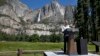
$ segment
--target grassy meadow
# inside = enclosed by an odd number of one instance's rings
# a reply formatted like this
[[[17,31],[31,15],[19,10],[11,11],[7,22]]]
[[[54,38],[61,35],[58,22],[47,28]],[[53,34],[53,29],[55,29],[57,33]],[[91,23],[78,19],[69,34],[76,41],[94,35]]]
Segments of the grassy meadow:
[[[0,42],[0,51],[16,51],[17,49],[28,50],[57,50],[63,48],[63,43],[49,43],[45,42],[47,43],[43,42],[34,42],[36,43],[28,42]]]
[[[21,49],[26,51],[30,51],[33,52],[37,50],[39,50],[37,51],[41,50],[39,51],[44,50],[42,51],[46,50],[44,51],[49,50],[61,50],[62,47],[63,49],[63,42],[57,43],[41,42],[0,42],[0,56],[16,56],[16,53],[17,49]],[[35,54],[24,54],[21,56],[33,56],[31,55],[36,56],[42,56],[42,54],[38,53],[39,54],[33,53]],[[88,50],[89,50],[92,51],[90,50],[94,51],[95,50],[94,45],[90,44],[89,46],[88,44]],[[8,53],[8,54],[7,55],[7,53]]]

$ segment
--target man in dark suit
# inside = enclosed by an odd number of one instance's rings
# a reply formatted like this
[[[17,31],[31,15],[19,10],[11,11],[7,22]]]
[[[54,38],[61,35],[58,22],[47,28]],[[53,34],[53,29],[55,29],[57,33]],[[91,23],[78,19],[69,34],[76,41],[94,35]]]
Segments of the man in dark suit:
[[[66,44],[67,44],[70,34],[70,26],[66,20],[64,22],[64,26],[62,26],[62,31],[64,35],[64,54],[68,53],[67,52]]]

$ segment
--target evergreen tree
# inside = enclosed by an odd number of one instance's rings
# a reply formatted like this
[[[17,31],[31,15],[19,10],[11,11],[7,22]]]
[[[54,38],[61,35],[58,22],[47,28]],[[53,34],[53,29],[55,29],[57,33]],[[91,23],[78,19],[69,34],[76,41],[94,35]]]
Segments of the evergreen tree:
[[[98,29],[97,27],[98,35],[98,41],[100,41],[100,37],[99,39],[100,35],[100,0],[97,0],[97,17],[98,15],[97,25]]]
[[[87,38],[88,36],[88,13],[89,3],[88,5],[89,1],[90,0],[78,0],[77,12],[75,16],[76,25],[79,29],[79,37]]]
[[[88,25],[89,13],[89,0],[83,0],[83,6],[84,18],[83,28],[84,32],[84,38],[88,38]]]
[[[98,27],[98,23],[97,22],[99,18],[98,15],[100,13],[96,13],[99,11],[97,11],[98,9],[98,5],[99,7],[98,2],[100,0],[90,0],[90,5],[92,12],[91,10],[91,15],[92,27],[92,33],[93,37],[92,40],[94,41],[98,41],[98,33],[97,29]],[[95,46],[96,50],[97,53],[99,51],[99,47],[97,46]]]
[[[96,21],[98,17],[97,16],[97,0],[90,0],[91,12],[91,16],[92,28],[92,35],[93,35],[92,39],[93,41],[97,41],[98,40],[97,37],[98,39],[97,35],[97,31],[96,28],[97,30],[97,25]]]
[[[97,0],[97,10],[98,22],[98,27],[100,27],[100,0]]]
[[[83,15],[84,17],[83,10],[83,5],[82,0],[78,0],[78,2],[77,11],[75,16],[76,26],[77,27],[79,28],[79,37],[82,37],[83,35],[83,20],[84,22],[83,17],[84,19]]]

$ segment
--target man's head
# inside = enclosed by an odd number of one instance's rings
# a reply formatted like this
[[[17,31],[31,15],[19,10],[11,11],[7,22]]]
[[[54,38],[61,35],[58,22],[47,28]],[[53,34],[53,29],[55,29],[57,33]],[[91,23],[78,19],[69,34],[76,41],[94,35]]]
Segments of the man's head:
[[[64,24],[65,26],[68,25],[68,21],[66,20],[64,20]]]

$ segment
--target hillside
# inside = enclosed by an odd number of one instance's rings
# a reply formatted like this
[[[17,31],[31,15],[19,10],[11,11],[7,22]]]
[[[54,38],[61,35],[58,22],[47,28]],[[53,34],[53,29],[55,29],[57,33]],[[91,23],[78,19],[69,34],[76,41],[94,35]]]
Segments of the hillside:
[[[49,35],[53,33],[54,32],[58,34],[60,30],[60,27],[63,23],[64,16],[65,14],[67,15],[66,18],[67,19],[70,21],[73,21],[73,15],[74,7],[72,6],[67,6],[66,8],[58,3],[56,0],[52,1],[51,4],[48,4],[43,7],[33,11],[34,10],[29,9],[27,5],[26,5],[21,2],[19,1],[21,0],[0,0],[0,31],[5,32],[8,34],[25,34],[30,35],[34,34],[45,35]],[[66,9],[66,14],[65,12]]]

